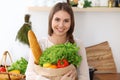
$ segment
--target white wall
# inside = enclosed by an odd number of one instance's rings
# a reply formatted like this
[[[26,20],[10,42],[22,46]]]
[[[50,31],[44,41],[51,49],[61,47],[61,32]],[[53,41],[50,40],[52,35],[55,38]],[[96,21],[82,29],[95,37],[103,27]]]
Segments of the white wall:
[[[17,32],[22,25],[23,25],[24,21],[24,15],[27,13],[28,9],[27,11],[27,6],[31,4],[31,1],[29,0],[1,0],[0,3],[0,59],[1,59],[3,52],[7,50],[10,52],[14,60],[16,60],[22,56],[24,56],[26,59],[29,52],[28,47],[29,46],[26,46],[16,41],[15,42],[15,38],[17,34]]]
[[[118,72],[120,72],[120,50],[120,36],[119,38],[120,30],[119,22],[120,20],[120,13],[108,12],[105,13],[101,12],[87,12],[85,13],[75,13],[75,17],[76,23],[75,33],[74,33],[76,37],[81,38],[84,42],[85,46],[89,46],[103,41],[107,41],[109,42],[112,49],[114,58],[117,66]],[[29,47],[20,43],[16,41],[15,42],[15,37],[19,28],[23,25],[24,21],[24,16],[27,12],[28,14],[27,8],[30,4],[31,6],[31,0],[4,0],[0,2],[0,24],[0,60],[2,56],[2,53],[6,50],[8,50],[11,54],[13,58],[14,61],[21,57],[26,57],[24,58],[28,59],[29,49]],[[47,36],[47,32],[48,14],[50,12],[29,12],[31,15],[32,26],[38,39],[44,36]]]

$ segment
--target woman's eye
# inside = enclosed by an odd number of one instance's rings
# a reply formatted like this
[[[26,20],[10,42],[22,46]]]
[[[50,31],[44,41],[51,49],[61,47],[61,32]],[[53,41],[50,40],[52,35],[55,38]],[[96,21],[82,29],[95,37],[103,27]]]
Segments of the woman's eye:
[[[65,20],[63,21],[65,22],[69,22],[69,20],[67,19]]]
[[[65,22],[69,22],[69,20],[64,20]]]
[[[55,21],[60,21],[60,19],[58,18],[56,18]]]

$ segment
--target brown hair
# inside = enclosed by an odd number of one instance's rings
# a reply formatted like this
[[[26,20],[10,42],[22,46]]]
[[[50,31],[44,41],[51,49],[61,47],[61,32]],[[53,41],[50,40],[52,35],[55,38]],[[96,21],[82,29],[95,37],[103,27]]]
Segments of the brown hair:
[[[74,16],[73,11],[71,7],[68,3],[57,3],[52,9],[49,15],[49,20],[48,33],[50,37],[53,33],[52,26],[52,20],[54,15],[57,11],[64,10],[65,11],[70,15],[71,19],[71,23],[69,31],[67,33],[67,37],[69,42],[74,43],[73,33],[74,29]]]

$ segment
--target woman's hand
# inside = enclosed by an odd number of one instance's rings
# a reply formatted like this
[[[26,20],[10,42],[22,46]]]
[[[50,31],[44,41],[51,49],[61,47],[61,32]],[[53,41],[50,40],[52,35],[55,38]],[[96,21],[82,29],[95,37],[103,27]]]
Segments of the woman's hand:
[[[77,71],[76,70],[72,70],[70,71],[63,76],[62,76],[60,80],[75,80],[77,76]]]

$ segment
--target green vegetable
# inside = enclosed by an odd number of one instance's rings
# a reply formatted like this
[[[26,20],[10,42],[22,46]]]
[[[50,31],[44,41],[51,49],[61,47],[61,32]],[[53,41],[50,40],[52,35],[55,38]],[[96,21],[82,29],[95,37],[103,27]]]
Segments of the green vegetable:
[[[8,67],[8,71],[16,70],[20,70],[21,74],[25,74],[26,69],[27,67],[28,61],[22,57],[20,57],[22,58],[16,61],[17,62],[12,63],[10,67]]]
[[[30,15],[28,14],[25,15],[25,21],[24,19],[25,22],[19,30],[16,36],[16,40],[19,40],[21,43],[26,44],[29,46],[28,35],[28,31],[32,29],[31,22],[29,21]]]
[[[41,56],[39,60],[39,65],[43,66],[44,62],[45,63],[57,64],[57,61],[61,59],[67,59],[69,63],[75,65],[77,67],[78,67],[82,59],[83,58],[79,55],[78,54],[79,46],[78,48],[76,44],[69,43],[68,41],[68,43],[56,45],[50,47],[45,50]]]
[[[93,6],[91,6],[92,2],[88,0],[84,0],[84,7],[83,5],[84,8],[91,7]]]

